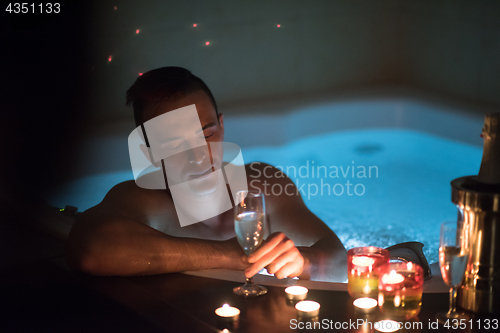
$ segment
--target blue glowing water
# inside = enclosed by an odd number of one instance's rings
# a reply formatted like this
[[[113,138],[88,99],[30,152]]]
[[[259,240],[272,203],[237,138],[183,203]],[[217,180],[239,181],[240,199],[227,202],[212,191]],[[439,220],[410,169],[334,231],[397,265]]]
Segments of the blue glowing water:
[[[305,138],[282,146],[245,148],[242,153],[245,163],[259,161],[282,167],[301,189],[306,205],[336,233],[347,248],[370,245],[384,247],[407,241],[423,242],[425,255],[430,263],[438,261],[439,230],[441,222],[457,220],[457,209],[451,202],[450,181],[461,176],[477,174],[480,165],[482,148],[411,130],[378,129],[340,132]],[[62,189],[49,202],[55,206],[75,205],[82,211],[99,203],[110,188],[117,183],[133,178],[131,170],[87,177],[73,182]],[[366,178],[362,178],[362,167],[366,168]],[[319,178],[316,167],[321,167]],[[354,178],[351,168],[355,167]],[[368,172],[371,165],[371,178]],[[335,166],[338,172],[335,178]],[[348,180],[352,185],[346,186]],[[306,178],[306,170],[310,171]]]
[[[461,176],[477,174],[482,156],[482,148],[414,131],[385,129],[333,133],[304,139],[279,147],[261,147],[242,150],[245,162],[260,161],[284,168],[295,183],[304,184],[302,195],[308,208],[327,224],[338,236],[346,248],[370,245],[384,247],[407,241],[418,241],[424,243],[424,253],[430,263],[438,261],[439,234],[440,224],[445,221],[454,221],[457,217],[457,209],[451,202],[451,192],[450,181]],[[329,173],[325,176],[324,168],[320,169],[321,177],[312,177],[312,162],[316,166],[326,166]],[[356,195],[353,188],[355,184],[362,184],[366,192],[362,195]],[[340,170],[340,166],[345,170],[354,165],[356,171],[354,177],[350,171],[345,178]],[[326,183],[330,185],[330,190],[337,184],[342,184],[344,192],[341,196],[341,185],[336,185],[336,195],[332,190],[328,196]],[[332,178],[330,172],[335,165],[339,170],[339,178]],[[366,178],[357,177],[361,166],[366,167]],[[298,170],[301,166],[305,166],[301,175],[306,175],[305,171],[309,168],[309,178],[300,177]],[[368,172],[368,166],[375,166],[379,169],[377,178],[373,167],[370,179]],[[351,183],[351,196],[347,194],[346,180]],[[312,195],[316,188],[313,184],[317,184],[318,194]],[[358,185],[358,194],[362,193],[362,187]],[[319,187],[323,184],[323,196]],[[297,178],[292,177],[295,171]]]

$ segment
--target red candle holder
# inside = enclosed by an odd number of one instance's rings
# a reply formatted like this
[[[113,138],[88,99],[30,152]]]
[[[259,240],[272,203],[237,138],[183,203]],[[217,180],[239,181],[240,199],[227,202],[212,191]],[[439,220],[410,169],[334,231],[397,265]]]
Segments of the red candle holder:
[[[409,319],[417,316],[421,309],[424,275],[422,267],[412,262],[391,262],[384,268],[379,281],[379,293],[378,300],[379,306],[383,314],[387,315],[392,319]]]
[[[382,267],[386,266],[389,262],[389,251],[378,247],[368,246],[370,247],[360,247],[350,249],[347,254],[348,282],[348,291],[351,297],[357,298],[362,297],[367,297],[376,298],[378,294],[379,276]]]

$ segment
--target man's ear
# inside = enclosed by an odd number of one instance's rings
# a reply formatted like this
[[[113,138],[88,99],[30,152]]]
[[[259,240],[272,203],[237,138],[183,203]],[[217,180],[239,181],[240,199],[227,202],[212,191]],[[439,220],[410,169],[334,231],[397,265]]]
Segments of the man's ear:
[[[222,113],[219,113],[218,116],[219,123],[221,127],[222,133],[222,139],[224,139],[224,123],[223,118],[224,118]]]
[[[140,148],[143,153],[150,162],[153,165],[158,168],[161,168],[161,163],[160,161],[156,162],[154,162],[151,152],[151,149],[144,144],[140,144]]]

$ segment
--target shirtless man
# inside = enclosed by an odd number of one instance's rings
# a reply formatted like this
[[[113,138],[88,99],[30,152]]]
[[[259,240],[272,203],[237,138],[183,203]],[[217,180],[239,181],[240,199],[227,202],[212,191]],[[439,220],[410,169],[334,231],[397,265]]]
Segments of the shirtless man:
[[[73,226],[68,239],[67,258],[69,265],[76,270],[97,275],[147,275],[217,268],[239,270],[244,270],[246,276],[251,277],[264,268],[278,278],[295,277],[306,279],[346,282],[346,251],[337,236],[306,207],[292,181],[275,168],[263,163],[254,163],[245,167],[250,190],[260,188],[266,195],[266,218],[269,236],[255,252],[247,257],[235,238],[233,210],[229,209],[223,213],[200,222],[181,227],[170,190],[155,190],[140,188],[133,180],[118,184],[110,190],[101,203],[82,213]],[[185,69],[174,67],[164,67],[146,73],[137,80],[127,93],[127,104],[133,104],[135,119],[138,126],[149,120],[179,108],[195,104],[205,139],[207,143],[224,141],[224,121],[223,114],[218,113],[215,101],[210,91],[202,81]],[[264,184],[270,187],[276,184],[287,191],[278,196],[264,190]]]

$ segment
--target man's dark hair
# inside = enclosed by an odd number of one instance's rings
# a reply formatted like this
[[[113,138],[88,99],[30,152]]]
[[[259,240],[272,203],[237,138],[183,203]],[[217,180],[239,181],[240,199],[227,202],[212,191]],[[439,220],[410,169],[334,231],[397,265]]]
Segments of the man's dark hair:
[[[145,73],[137,79],[133,85],[126,91],[126,105],[128,106],[132,104],[136,126],[142,125],[145,121],[143,114],[146,109],[158,107],[169,99],[182,97],[200,90],[204,91],[210,99],[218,116],[217,106],[214,98],[211,92],[205,83],[199,78],[193,75],[189,70],[179,67],[162,67]]]

